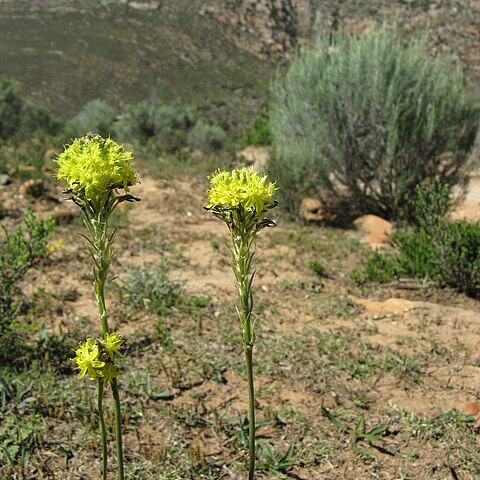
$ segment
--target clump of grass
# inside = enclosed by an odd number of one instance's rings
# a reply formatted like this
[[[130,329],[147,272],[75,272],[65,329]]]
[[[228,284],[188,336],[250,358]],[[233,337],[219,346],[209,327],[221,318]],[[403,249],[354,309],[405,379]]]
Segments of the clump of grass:
[[[178,304],[182,294],[182,288],[181,283],[177,280],[170,280],[168,273],[168,266],[165,262],[152,264],[146,263],[143,260],[139,266],[124,266],[125,275],[121,276],[118,285],[123,305],[134,309],[151,311],[161,316],[165,315],[168,310]]]

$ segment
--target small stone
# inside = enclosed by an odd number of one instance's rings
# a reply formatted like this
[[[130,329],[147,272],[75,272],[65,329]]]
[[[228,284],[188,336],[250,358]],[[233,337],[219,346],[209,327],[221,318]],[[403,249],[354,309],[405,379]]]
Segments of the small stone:
[[[471,401],[466,404],[463,408],[463,412],[468,415],[478,415],[480,412],[480,407],[478,403],[474,401]]]
[[[10,176],[6,174],[2,174],[1,176],[0,174],[0,185],[8,185],[12,183],[12,180]]]
[[[236,159],[252,165],[253,165],[254,169],[260,172],[264,171],[269,159],[269,149],[266,147],[261,147],[249,146],[236,153]]]
[[[311,222],[321,221],[325,219],[324,211],[322,202],[319,199],[307,197],[302,200],[299,211],[299,215],[305,220]]]
[[[57,156],[58,152],[57,149],[51,148],[52,149],[47,149],[44,154],[44,160],[50,160]]]
[[[26,181],[20,185],[19,190],[19,194],[30,197],[37,198],[41,196],[45,193],[45,185],[43,180],[36,179],[32,179]]]
[[[151,1],[145,2],[136,1],[128,3],[129,7],[134,9],[143,11],[152,10],[158,9],[160,6],[160,2],[158,1]]]
[[[364,215],[354,220],[354,225],[358,231],[362,234],[364,241],[374,246],[380,246],[388,243],[389,237],[393,234],[394,230],[392,223],[382,218],[375,215]]]

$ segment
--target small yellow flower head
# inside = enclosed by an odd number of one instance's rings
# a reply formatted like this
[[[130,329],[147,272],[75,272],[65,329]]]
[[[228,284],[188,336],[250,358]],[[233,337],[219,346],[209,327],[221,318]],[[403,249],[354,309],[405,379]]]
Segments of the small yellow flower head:
[[[83,378],[87,373],[91,380],[95,380],[100,375],[98,370],[105,366],[105,363],[99,359],[99,350],[94,339],[88,338],[85,343],[79,345],[75,353],[76,355],[73,360],[77,365],[79,372],[78,378]]]
[[[67,183],[69,191],[90,201],[94,201],[113,189],[123,189],[128,193],[129,187],[137,183],[137,176],[132,164],[133,156],[131,152],[125,150],[123,146],[118,144],[110,138],[103,138],[98,135],[89,134],[84,137],[75,139],[70,145],[66,146],[64,152],[59,155],[56,161],[57,165],[56,179],[63,180]]]
[[[111,363],[106,363],[100,372],[100,376],[103,378],[104,386],[107,387],[110,382],[115,378],[119,376],[121,373],[119,369],[115,364]]]
[[[275,183],[269,182],[267,174],[262,177],[255,170],[245,167],[228,172],[219,170],[209,177],[210,181],[210,187],[207,192],[209,204],[207,208],[215,207],[230,208],[242,207],[246,210],[254,210],[258,214],[264,212],[273,202],[273,197],[277,189]]]
[[[115,355],[119,356],[123,356],[120,350],[123,340],[116,332],[112,332],[105,335],[105,336],[102,342],[106,350],[111,361],[115,360],[114,359]]]

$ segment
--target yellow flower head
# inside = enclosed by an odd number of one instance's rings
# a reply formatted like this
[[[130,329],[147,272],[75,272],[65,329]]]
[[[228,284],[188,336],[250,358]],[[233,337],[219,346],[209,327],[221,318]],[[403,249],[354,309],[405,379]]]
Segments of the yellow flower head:
[[[215,207],[233,208],[242,207],[247,210],[254,210],[258,214],[264,211],[267,207],[273,203],[273,197],[277,189],[275,183],[269,182],[267,174],[262,177],[254,170],[250,168],[243,167],[229,172],[219,170],[209,177],[210,181],[210,187],[207,191],[208,199],[209,203],[208,208]]]
[[[112,363],[106,363],[100,372],[100,376],[103,378],[104,386],[107,387],[110,382],[115,378],[119,376],[121,373],[118,367]]]
[[[111,361],[115,360],[114,359],[115,355],[122,356],[120,350],[123,340],[116,332],[107,333],[104,338],[102,342],[106,350]]]
[[[77,365],[79,372],[78,378],[83,378],[87,373],[91,380],[95,380],[100,375],[98,370],[105,366],[105,363],[99,359],[99,350],[94,339],[88,338],[85,343],[79,345],[75,353],[76,355],[73,360]]]
[[[57,166],[57,179],[66,181],[69,191],[90,201],[94,201],[112,189],[123,189],[128,192],[128,187],[137,183],[137,175],[131,163],[133,159],[132,153],[124,149],[123,145],[118,144],[110,138],[103,138],[98,135],[89,134],[84,137],[75,139],[70,145],[66,146],[64,152],[60,154],[56,160]]]

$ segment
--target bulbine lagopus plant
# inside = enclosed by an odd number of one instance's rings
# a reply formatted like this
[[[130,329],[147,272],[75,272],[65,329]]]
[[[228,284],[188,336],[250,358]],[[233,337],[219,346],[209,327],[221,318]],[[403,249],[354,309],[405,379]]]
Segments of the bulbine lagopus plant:
[[[66,194],[82,211],[84,224],[87,230],[86,245],[93,261],[93,286],[98,305],[102,335],[98,339],[89,338],[77,348],[74,360],[80,379],[86,375],[92,380],[96,380],[98,388],[98,407],[102,445],[102,479],[107,480],[107,443],[103,407],[104,390],[111,384],[115,410],[118,480],[124,480],[124,472],[121,425],[121,411],[117,378],[121,372],[115,362],[116,358],[122,355],[121,350],[123,339],[115,332],[110,331],[108,323],[105,299],[105,285],[110,265],[114,255],[114,243],[115,231],[109,230],[109,219],[116,206],[125,201],[132,202],[138,200],[129,193],[129,187],[137,183],[137,175],[132,163],[133,155],[111,139],[88,133],[85,137],[74,139],[57,158],[57,179],[65,181],[67,185]]]
[[[277,189],[274,183],[271,183],[266,175],[262,177],[254,170],[244,167],[228,172],[219,170],[209,177],[210,186],[207,190],[208,204],[205,208],[215,216],[225,222],[230,233],[231,241],[225,242],[230,253],[231,259],[231,265],[235,276],[239,302],[236,308],[242,331],[247,373],[249,404],[249,480],[254,478],[256,456],[255,451],[255,396],[253,376],[253,350],[255,342],[255,325],[256,319],[253,315],[254,300],[253,295],[253,282],[256,271],[254,267],[255,251],[254,241],[257,233],[265,227],[272,227],[276,224],[267,217],[268,212],[278,204],[273,198]]]

